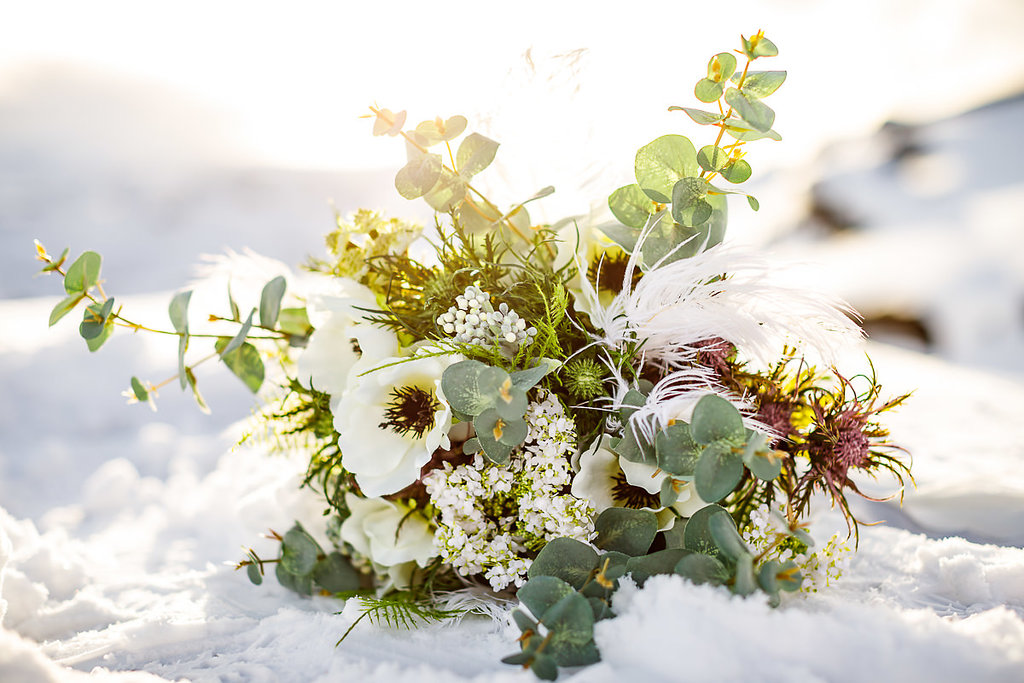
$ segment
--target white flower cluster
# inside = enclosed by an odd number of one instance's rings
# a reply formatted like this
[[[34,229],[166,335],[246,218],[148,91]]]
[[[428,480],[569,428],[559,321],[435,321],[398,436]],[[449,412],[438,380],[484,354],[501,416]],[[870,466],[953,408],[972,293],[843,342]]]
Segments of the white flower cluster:
[[[521,452],[514,454],[507,468],[494,465],[478,454],[472,464],[453,467],[449,464],[428,474],[423,480],[437,513],[435,520],[438,527],[433,540],[438,554],[463,576],[483,574],[494,590],[501,590],[513,584],[518,587],[524,583],[531,561],[522,556],[549,540],[563,535],[586,542],[594,537],[593,509],[589,504],[562,492],[570,483],[569,458],[575,449],[575,428],[556,399],[550,396],[530,406],[526,416],[530,432]]]
[[[765,559],[776,559],[782,562],[793,560],[799,568],[804,578],[801,591],[806,592],[815,592],[840,578],[847,563],[851,550],[848,543],[835,534],[820,548],[813,551],[809,549],[804,553],[795,553],[791,547],[781,546],[772,547],[779,535],[786,533],[786,524],[780,513],[782,508],[773,512],[765,503],[751,512],[749,525],[741,531],[743,539],[757,554],[765,553]]]
[[[490,294],[470,284],[463,294],[456,297],[456,305],[437,318],[437,322],[446,333],[454,335],[456,341],[469,344],[488,345],[499,342],[517,345],[531,344],[537,333],[536,327],[528,327],[527,322],[505,303],[501,303],[496,311],[490,303]]]

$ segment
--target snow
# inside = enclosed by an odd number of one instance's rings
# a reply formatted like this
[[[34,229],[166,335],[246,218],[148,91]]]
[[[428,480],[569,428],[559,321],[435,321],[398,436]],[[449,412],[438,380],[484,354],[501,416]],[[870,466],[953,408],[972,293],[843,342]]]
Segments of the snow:
[[[166,340],[121,334],[90,356],[71,321],[45,326],[60,285],[52,278],[33,279],[32,238],[39,237],[52,251],[94,249],[103,254],[108,290],[143,322],[163,322],[172,289],[186,283],[199,254],[249,247],[294,266],[316,250],[332,219],[330,197],[343,212],[367,204],[416,217],[417,208],[392,194],[390,172],[300,171],[215,164],[218,135],[176,130],[155,160],[122,148],[108,159],[101,144],[126,122],[57,116],[49,123],[34,120],[57,93],[74,91],[79,102],[118,96],[123,84],[56,80],[44,83],[42,100],[0,107],[0,313],[0,670],[3,683],[46,681],[530,681],[533,676],[498,661],[516,650],[517,629],[506,618],[467,616],[459,622],[397,632],[362,621],[339,647],[335,643],[359,615],[357,605],[293,595],[270,579],[257,588],[230,566],[250,547],[272,556],[276,545],[260,535],[298,520],[319,536],[322,506],[310,491],[298,489],[305,463],[250,447],[233,448],[252,399],[223,368],[201,372],[199,384],[214,412],[207,417],[174,388],[161,392],[159,413],[126,404],[120,395],[132,373],[158,379],[173,375],[174,348]],[[923,152],[894,160],[890,134],[855,138],[761,183],[762,213],[735,212],[735,234],[751,242],[759,229],[776,238],[775,254],[824,264],[816,283],[869,314],[896,312],[924,320],[932,343],[895,339],[903,347],[872,342],[867,346],[887,393],[914,391],[913,399],[886,419],[896,440],[912,453],[917,487],[886,503],[857,502],[855,509],[866,524],[841,580],[819,593],[789,597],[779,609],[665,576],[619,592],[616,618],[597,625],[601,664],[563,672],[562,680],[857,681],[861,680],[1018,681],[1024,668],[1024,343],[1021,223],[1024,183],[1019,166],[1021,98],[915,128]],[[860,228],[827,240],[785,232],[802,219],[812,189],[855,217]],[[200,116],[152,93],[131,119],[136,144],[160,133],[161,112]],[[192,308],[213,311],[226,306],[222,281],[207,281]],[[820,505],[811,530],[820,541],[845,527],[837,514]],[[865,491],[883,496],[894,492],[890,482],[864,480]],[[840,367],[864,369],[864,356],[854,353]],[[282,266],[259,261],[263,273]]]

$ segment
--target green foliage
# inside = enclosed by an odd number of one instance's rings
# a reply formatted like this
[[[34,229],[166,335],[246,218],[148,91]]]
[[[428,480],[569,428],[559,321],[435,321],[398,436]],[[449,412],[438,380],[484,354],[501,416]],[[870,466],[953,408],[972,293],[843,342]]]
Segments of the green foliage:
[[[597,536],[594,542],[601,549],[620,552],[631,557],[643,555],[647,552],[654,540],[658,529],[658,523],[655,514],[649,510],[611,507],[600,513],[594,523]]]
[[[684,136],[672,134],[659,137],[637,151],[635,162],[635,172],[638,186],[652,201],[670,204],[674,185],[683,178],[695,176],[699,173],[695,149],[692,143]]]
[[[247,342],[230,351],[226,350],[231,340],[222,337],[215,344],[215,348],[225,365],[248,387],[251,392],[256,393],[263,384],[265,373],[264,364],[260,353],[253,344]]]
[[[259,307],[260,321],[262,327],[273,329],[277,323],[280,311],[282,299],[286,289],[286,279],[282,276],[277,276],[265,285],[262,291]]]
[[[528,571],[528,577],[550,576],[558,578],[577,590],[581,589],[591,577],[593,572],[598,565],[598,555],[590,546],[574,539],[566,538],[555,538],[548,542],[537,555]]]

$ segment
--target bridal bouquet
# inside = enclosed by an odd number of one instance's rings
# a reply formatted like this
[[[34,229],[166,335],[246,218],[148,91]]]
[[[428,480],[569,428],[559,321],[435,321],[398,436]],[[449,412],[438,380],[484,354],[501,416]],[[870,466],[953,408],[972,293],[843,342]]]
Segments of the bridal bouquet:
[[[499,143],[467,129],[466,117],[439,118],[406,127],[406,114],[372,106],[373,134],[403,138],[410,160],[395,176],[396,190],[408,200],[424,199],[436,213],[429,229],[365,210],[340,219],[326,240],[327,254],[306,264],[312,275],[291,291],[284,276],[268,281],[251,312],[241,309],[228,289],[228,312],[208,317],[214,332],[193,331],[187,290],[172,297],[168,316],[179,343],[177,384],[198,394],[196,367],[218,359],[263,399],[250,434],[309,457],[305,483],[323,496],[330,547],[324,548],[298,523],[281,536],[278,557],[249,556],[238,564],[257,585],[271,568],[280,584],[304,595],[321,592],[364,601],[364,616],[400,625],[455,615],[467,595],[518,600],[519,652],[505,659],[554,680],[560,667],[595,663],[594,623],[613,616],[618,584],[666,573],[779,604],[782,593],[816,589],[835,576],[841,538],[817,546],[805,530],[810,501],[820,496],[841,510],[856,534],[847,494],[860,493],[851,473],[891,473],[901,485],[910,471],[876,417],[907,398],[883,399],[875,376],[846,377],[834,368],[819,371],[806,359],[812,355],[828,363],[837,347],[860,334],[847,307],[817,292],[773,283],[778,264],[724,245],[728,195],[742,195],[755,211],[758,201],[737,189],[752,173],[744,154],[750,141],[779,138],[765,99],[783,83],[787,72],[752,70],[755,61],[778,53],[772,42],[759,32],[711,59],[694,93],[708,108],[670,107],[710,131],[710,143],[698,148],[681,134],[664,135],[641,147],[635,156],[635,183],[611,191],[607,205],[615,220],[600,224],[585,218],[538,226],[525,207],[553,189],[510,205],[490,200],[471,183],[494,159]],[[95,352],[116,328],[152,329],[127,319],[101,286],[99,254],[87,251],[68,266],[36,243],[45,270],[62,275],[67,296],[52,310],[51,325],[82,303],[81,335]],[[130,400],[151,403],[162,385],[131,378]],[[212,337],[213,351],[191,361],[191,344]]]

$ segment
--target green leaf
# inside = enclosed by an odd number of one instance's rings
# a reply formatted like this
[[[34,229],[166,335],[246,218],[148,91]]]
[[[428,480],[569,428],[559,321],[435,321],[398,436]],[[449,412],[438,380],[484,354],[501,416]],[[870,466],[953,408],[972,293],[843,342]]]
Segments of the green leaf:
[[[733,447],[726,442],[719,441],[709,445],[705,448],[695,468],[694,481],[698,495],[706,502],[717,502],[733,491],[742,478],[744,468],[742,457],[733,451]]]
[[[313,328],[309,320],[307,312],[305,308],[297,307],[290,307],[281,309],[278,321],[278,327],[281,331],[294,337],[306,338],[312,333]]]
[[[275,575],[280,585],[301,595],[309,596],[312,595],[313,582],[311,573],[299,575],[291,573],[287,570],[283,564],[279,562],[275,568]]]
[[[708,183],[703,179],[696,177],[681,178],[672,188],[672,216],[677,222],[686,227],[698,227],[707,222],[711,217],[713,208],[707,200]]]
[[[536,631],[538,626],[535,620],[526,615],[525,613],[520,610],[514,610],[512,614],[513,619],[521,632],[532,631]]]
[[[299,576],[312,574],[321,551],[319,544],[304,530],[300,524],[296,523],[283,537],[281,548],[280,564],[288,573]]]
[[[492,433],[478,432],[476,437],[485,456],[492,462],[500,466],[507,465],[514,445],[508,445],[497,440]]]
[[[752,60],[761,57],[777,56],[778,50],[774,43],[765,37],[760,32],[749,39],[743,37],[743,50],[747,57]]]
[[[86,251],[76,259],[68,269],[65,276],[64,285],[66,293],[70,295],[74,295],[86,292],[98,282],[101,268],[102,258],[97,252]]]
[[[724,114],[709,112],[693,108],[675,106],[671,106],[668,111],[683,111],[695,122],[701,125],[710,125],[721,121],[725,118]]]
[[[247,565],[247,575],[250,581],[255,585],[261,585],[263,580],[258,564],[255,563]]]
[[[715,394],[707,394],[698,401],[693,411],[690,428],[693,439],[699,444],[706,445],[724,439],[731,440],[739,444],[745,443],[746,432],[741,415],[737,408],[727,400]]]
[[[648,268],[652,268],[660,261],[665,264],[681,259],[691,257],[721,242],[724,236],[727,220],[727,205],[724,196],[708,195],[706,200],[712,209],[711,219],[697,227],[686,227],[666,217],[650,231],[642,247],[644,265]]]
[[[451,141],[463,133],[468,125],[468,120],[463,116],[457,115],[444,120],[438,117],[434,120],[422,122],[416,126],[415,132],[422,136],[428,146],[445,141]]]
[[[57,304],[52,308],[49,318],[49,326],[53,326],[58,321],[77,306],[85,297],[85,293],[80,293],[68,296]]]
[[[526,607],[535,618],[542,619],[548,609],[570,594],[577,594],[575,589],[564,581],[553,576],[543,575],[529,578],[518,590],[516,595],[520,602]]]
[[[424,196],[428,192],[438,183],[442,170],[442,163],[441,156],[436,154],[423,154],[413,158],[397,172],[394,182],[396,189],[403,198],[411,200]]]
[[[769,439],[764,434],[752,433],[748,438],[743,458],[745,464],[755,476],[764,481],[773,481],[781,472],[783,460],[782,454],[768,447]]]
[[[495,401],[494,406],[499,416],[507,422],[521,421],[528,407],[528,399],[525,391],[515,386],[510,377],[506,375],[506,379],[500,388]]]
[[[187,335],[188,331],[188,308],[192,292],[192,290],[180,292],[175,294],[170,302],[168,311],[170,320],[176,332]]]
[[[674,549],[666,549],[645,555],[629,558],[626,569],[631,576],[641,588],[649,577],[659,574],[669,574],[673,573],[678,563],[687,556],[693,554],[690,550],[676,548]]]
[[[463,450],[464,454],[469,455],[473,455],[481,450],[481,446],[480,441],[476,437],[472,437],[466,441],[463,445]]]
[[[355,569],[349,560],[338,552],[334,551],[318,561],[314,567],[312,577],[315,582],[324,589],[332,593],[350,592],[359,590],[361,585],[361,573]]]
[[[489,408],[473,419],[473,426],[482,444],[486,444],[487,440],[492,440],[502,445],[512,447],[520,444],[525,440],[528,430],[527,425],[521,415],[517,421],[507,421],[501,417],[498,411],[493,408]]]
[[[719,561],[715,557],[695,552],[681,559],[675,568],[674,572],[696,584],[723,585],[730,577],[729,570]]]
[[[549,654],[559,666],[581,666],[593,663],[599,660],[599,655],[593,640],[594,614],[587,599],[574,591],[561,599],[547,610],[541,618],[542,623],[549,629],[549,641],[545,652]]]
[[[532,388],[544,377],[562,364],[558,361],[550,358],[543,358],[539,360],[537,365],[523,370],[513,372],[510,374],[513,385],[518,389],[525,392]]]
[[[656,465],[657,459],[654,447],[643,438],[638,436],[630,422],[626,422],[623,431],[623,438],[612,440],[610,444],[612,450],[621,457],[632,462],[638,462],[651,465]]]
[[[677,487],[677,480],[670,476],[668,476],[663,479],[659,496],[659,501],[662,507],[672,507],[678,500],[679,491]]]
[[[191,371],[186,367],[185,358],[189,343],[189,336],[186,329],[179,338],[177,358],[178,366],[178,376],[180,385],[182,390],[189,386],[189,381],[188,376]]]
[[[752,594],[757,588],[757,583],[753,568],[753,559],[750,554],[740,556],[735,568],[735,572],[734,581],[731,589],[733,593],[743,596]]]
[[[637,183],[650,198],[661,203],[670,203],[674,185],[682,178],[699,175],[699,167],[696,161],[696,151],[693,145],[686,137],[672,134],[660,137],[638,150],[635,161],[635,171]]]
[[[749,550],[743,541],[737,529],[734,521],[730,515],[712,515],[707,522],[708,530],[712,538],[724,557],[734,563],[739,561],[742,556],[751,554]]]
[[[735,88],[729,88],[725,94],[726,102],[735,109],[742,119],[759,132],[765,133],[770,130],[776,116],[772,109],[759,100]]]
[[[222,357],[240,347],[245,340],[248,334],[251,329],[256,309],[253,308],[237,334],[224,346],[217,351]]]
[[[713,56],[709,62],[707,72],[707,78],[717,83],[721,83],[730,79],[736,70],[737,63],[734,55],[728,52],[723,52]]]
[[[651,511],[611,507],[601,512],[595,521],[596,538],[594,544],[601,549],[620,552],[631,557],[646,554],[653,542],[658,529],[657,516]]]
[[[474,360],[466,360],[452,364],[443,371],[441,387],[446,400],[453,409],[468,416],[476,416],[488,408],[493,407],[497,399],[498,393],[508,374],[502,370]]]
[[[557,679],[558,672],[555,660],[551,655],[542,652],[535,655],[531,663],[531,669],[536,677],[541,680],[553,681]]]
[[[658,467],[667,473],[679,477],[692,477],[701,452],[701,446],[695,442],[691,434],[689,425],[682,422],[676,422],[658,433],[655,442],[658,463]]]
[[[464,138],[460,145],[456,154],[457,171],[461,177],[467,179],[471,178],[486,168],[493,160],[500,143],[497,142],[477,133],[473,133]]]
[[[597,597],[588,597],[587,600],[591,607],[594,617],[595,622],[616,616],[615,614],[611,609],[607,601]]]
[[[467,187],[465,179],[443,168],[440,175],[434,186],[424,195],[424,199],[433,210],[442,213],[447,213],[460,205],[466,199]]]
[[[530,579],[541,576],[554,576],[564,581],[577,590],[583,586],[599,562],[597,553],[590,546],[575,539],[561,537],[550,540],[541,550],[527,572]]]
[[[701,148],[698,153],[697,158],[698,163],[704,171],[715,172],[721,171],[728,163],[730,159],[729,154],[723,149],[714,145],[708,145]]]
[[[282,299],[286,290],[286,279],[282,276],[277,276],[265,285],[262,291],[259,308],[261,326],[272,329],[275,325],[278,318]]]
[[[149,393],[141,382],[137,377],[133,376],[131,379],[131,388],[136,399],[141,402],[147,402],[149,399]]]
[[[225,365],[248,387],[251,392],[256,393],[262,385],[265,375],[265,368],[261,357],[257,349],[252,344],[247,342],[229,352],[222,351],[228,346],[229,342],[228,338],[219,338],[215,344],[215,348]]]
[[[608,203],[610,209],[617,220],[631,228],[642,229],[658,210],[657,204],[636,184],[632,184],[617,189],[609,196]],[[614,240],[614,236],[608,235]]]
[[[227,289],[230,310],[233,321],[240,322],[240,309],[232,294],[230,282],[228,282]]]
[[[696,83],[694,90],[695,97],[699,100],[706,103],[711,103],[716,101],[721,97],[724,87],[722,83],[708,78],[703,78]]]
[[[777,90],[783,83],[787,76],[787,71],[750,71],[746,75],[740,88],[741,91],[755,98],[761,98],[769,96]],[[732,77],[732,81],[738,84],[740,75],[736,75]]]
[[[759,211],[759,202],[754,197],[750,195],[746,195],[746,198],[751,208],[755,211]]]
[[[684,547],[689,550],[713,557],[725,559],[712,536],[709,524],[712,517],[719,515],[729,516],[728,512],[720,506],[711,504],[700,509],[689,518],[686,524],[683,537]]]
[[[87,306],[83,316],[83,320],[80,324],[80,336],[86,340],[91,340],[101,335],[111,314],[114,302],[114,298],[110,298],[102,303],[95,303]]]
[[[726,132],[732,137],[741,141],[755,141],[763,138],[767,138],[779,141],[783,138],[776,131],[770,130],[762,132],[756,129],[751,125],[738,118],[731,118],[726,121]]]
[[[744,182],[750,178],[752,174],[752,170],[748,162],[741,159],[737,159],[728,163],[719,171],[722,177],[729,182],[737,184]]]
[[[114,322],[113,318],[108,316],[101,327],[99,334],[93,337],[86,339],[87,346],[90,352],[95,352],[100,348],[112,334],[114,327]]]

